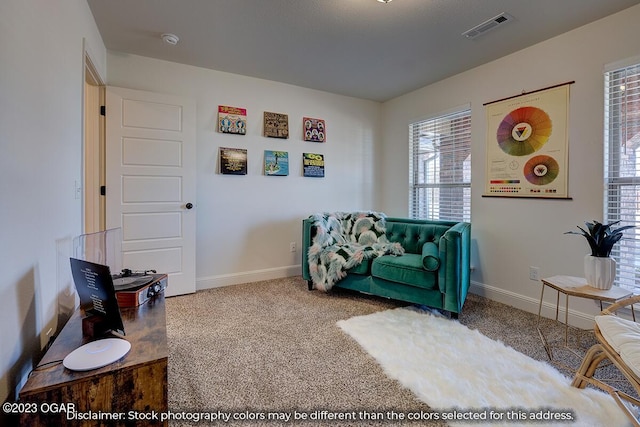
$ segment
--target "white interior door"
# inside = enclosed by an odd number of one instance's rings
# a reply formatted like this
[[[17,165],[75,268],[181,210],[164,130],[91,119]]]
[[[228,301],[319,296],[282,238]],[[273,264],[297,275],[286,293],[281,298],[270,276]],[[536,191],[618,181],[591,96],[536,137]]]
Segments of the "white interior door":
[[[123,267],[135,270],[152,269],[170,275],[166,292],[168,296],[195,292],[195,239],[196,217],[195,207],[196,181],[195,101],[189,99],[163,94],[113,87],[106,87],[106,224],[108,229],[118,227],[122,228],[123,250]]]

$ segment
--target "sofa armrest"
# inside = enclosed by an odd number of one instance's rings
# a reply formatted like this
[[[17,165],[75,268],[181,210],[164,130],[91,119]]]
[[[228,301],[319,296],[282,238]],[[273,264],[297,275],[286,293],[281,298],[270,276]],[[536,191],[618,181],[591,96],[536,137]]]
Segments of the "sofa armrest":
[[[302,244],[301,248],[302,256],[302,275],[303,279],[308,281],[312,279],[311,278],[309,270],[308,257],[308,250],[312,243],[313,235],[315,232],[312,218],[307,218],[302,221]]]
[[[448,311],[456,313],[460,312],[468,291],[470,282],[470,243],[471,239],[470,232],[471,225],[469,223],[461,222],[454,225],[440,238],[439,247],[441,264],[438,281],[440,291],[443,293],[443,308]]]

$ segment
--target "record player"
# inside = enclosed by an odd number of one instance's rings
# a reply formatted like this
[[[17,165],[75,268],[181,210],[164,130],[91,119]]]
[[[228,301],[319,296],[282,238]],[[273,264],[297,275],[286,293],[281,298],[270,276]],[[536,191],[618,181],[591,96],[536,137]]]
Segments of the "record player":
[[[154,296],[165,291],[168,284],[168,276],[165,274],[157,274],[155,270],[135,271],[128,269],[123,269],[120,274],[112,276],[118,304],[121,308],[130,307],[135,307],[145,303]]]

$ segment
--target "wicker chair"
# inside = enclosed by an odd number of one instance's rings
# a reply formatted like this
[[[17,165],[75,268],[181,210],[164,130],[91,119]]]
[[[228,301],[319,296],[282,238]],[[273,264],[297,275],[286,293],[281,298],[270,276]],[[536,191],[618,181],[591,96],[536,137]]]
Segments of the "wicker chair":
[[[572,386],[583,389],[587,384],[591,384],[609,393],[620,407],[627,415],[635,426],[640,427],[640,422],[636,414],[624,403],[626,401],[640,408],[640,400],[604,382],[592,377],[598,367],[606,358],[616,366],[629,382],[639,397],[640,395],[640,324],[635,323],[635,314],[632,304],[640,302],[640,294],[619,301],[604,309],[596,318],[594,329],[598,343],[592,346],[587,352],[572,382]],[[615,311],[631,305],[633,316],[633,321],[623,319],[615,315]]]

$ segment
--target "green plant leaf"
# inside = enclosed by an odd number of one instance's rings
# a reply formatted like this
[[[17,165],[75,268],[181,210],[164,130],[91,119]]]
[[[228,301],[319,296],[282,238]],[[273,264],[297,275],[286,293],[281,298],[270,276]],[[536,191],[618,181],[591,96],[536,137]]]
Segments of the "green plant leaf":
[[[566,232],[563,234],[571,234],[582,235],[587,241],[591,250],[591,255],[598,257],[609,257],[614,246],[623,236],[623,231],[636,227],[632,225],[620,227],[612,230],[611,227],[619,223],[621,221],[616,221],[609,224],[603,224],[595,220],[589,222],[585,222],[586,230],[578,225],[577,227],[581,232],[571,231]]]

